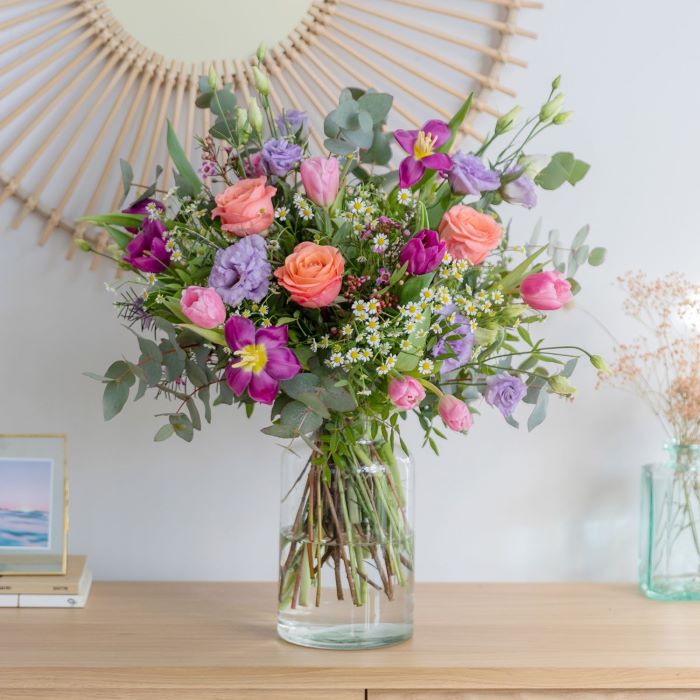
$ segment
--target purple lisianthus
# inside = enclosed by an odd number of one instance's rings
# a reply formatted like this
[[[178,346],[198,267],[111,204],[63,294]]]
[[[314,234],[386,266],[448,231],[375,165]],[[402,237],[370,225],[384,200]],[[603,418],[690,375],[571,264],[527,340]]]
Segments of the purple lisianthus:
[[[302,136],[306,132],[308,121],[308,116],[306,112],[299,110],[289,109],[283,111],[281,115],[274,121],[281,135],[295,135],[301,129]]]
[[[269,405],[273,403],[279,391],[279,382],[293,378],[301,371],[301,366],[295,354],[288,346],[288,326],[281,326],[256,329],[252,321],[242,316],[233,316],[225,323],[224,332],[226,341],[232,351],[233,358],[225,370],[225,380],[238,398],[247,390],[249,397],[254,401]]]
[[[452,190],[457,193],[478,196],[483,192],[494,191],[500,188],[500,177],[498,173],[486,167],[479,157],[459,151],[452,155],[453,166],[449,173],[448,178]]]
[[[447,374],[463,366],[470,361],[474,345],[474,334],[471,328],[469,320],[465,316],[452,312],[452,307],[448,306],[439,311],[440,315],[445,316],[454,314],[451,327],[436,343],[431,352],[436,357],[451,352],[455,356],[444,359],[440,368],[441,375]]]
[[[240,239],[237,243],[217,252],[209,278],[209,286],[215,289],[224,302],[232,306],[236,306],[246,299],[256,302],[261,302],[268,292],[271,273],[271,266],[268,260],[265,242],[261,235],[253,234]]]
[[[167,230],[164,224],[159,220],[153,220],[145,219],[140,232],[135,235],[125,248],[125,254],[121,259],[133,267],[144,272],[158,274],[169,266],[171,259],[171,254],[167,249],[163,234]]]
[[[523,173],[515,179],[509,182],[502,187],[501,192],[504,200],[512,204],[519,204],[526,208],[530,209],[536,206],[537,202],[537,196],[535,184],[530,177]],[[522,170],[517,167],[512,167],[506,173],[506,175],[514,174]]]
[[[302,157],[302,151],[301,147],[284,139],[269,139],[263,146],[261,153],[262,164],[269,174],[275,175],[279,177],[284,177],[292,170],[294,166]]]
[[[487,387],[485,395],[486,401],[492,406],[497,407],[504,417],[508,417],[512,415],[519,402],[524,398],[527,392],[527,387],[520,378],[506,373],[502,373],[487,377],[486,382]]]
[[[445,256],[446,242],[440,240],[439,235],[435,230],[423,229],[407,242],[399,254],[399,260],[401,264],[408,263],[407,270],[410,274],[417,275],[426,274],[436,269],[440,264]]]

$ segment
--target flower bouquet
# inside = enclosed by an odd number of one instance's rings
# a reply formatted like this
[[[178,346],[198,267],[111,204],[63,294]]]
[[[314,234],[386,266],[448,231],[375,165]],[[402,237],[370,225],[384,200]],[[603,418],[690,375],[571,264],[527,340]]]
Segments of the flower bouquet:
[[[424,432],[424,443],[436,450],[444,428],[466,434],[481,403],[494,407],[514,427],[518,404],[530,404],[529,429],[543,421],[549,395],[571,396],[575,391],[569,379],[580,354],[600,368],[603,360],[577,347],[553,347],[532,338],[531,327],[570,302],[579,287],[573,276],[583,262],[600,263],[602,252],[585,246],[586,228],[578,233],[565,261],[555,233],[545,245],[512,246],[501,210],[511,205],[534,207],[538,189],[578,183],[589,167],[566,151],[550,157],[528,155],[533,137],[568,120],[556,79],[539,113],[517,126],[518,108],[500,117],[485,142],[473,154],[453,149],[472,101],[467,99],[449,123],[432,118],[417,130],[386,130],[393,97],[384,93],[354,88],[342,90],[338,105],[324,120],[326,155],[309,154],[307,115],[293,109],[274,114],[260,54],[254,72],[258,93],[246,107],[238,106],[230,85],[220,85],[215,73],[201,79],[197,105],[212,112],[214,125],[200,143],[202,158],[198,171],[189,163],[171,127],[166,134],[177,186],[168,193],[132,183],[130,165],[122,163],[126,197],[133,199],[121,212],[87,218],[113,237],[109,256],[132,275],[115,306],[137,336],[141,355],[136,361],[116,360],[103,375],[90,375],[104,383],[103,415],[110,420],[123,408],[133,388],[135,400],[150,390],[172,407],[154,440],[177,436],[188,441],[211,417],[211,404],[241,405],[249,417],[258,405],[270,406],[271,424],[262,432],[286,442],[288,475],[284,477],[279,596],[281,635],[298,643],[336,647],[381,645],[411,636],[411,589],[414,564],[409,453],[400,433],[400,420],[413,412]],[[392,165],[394,150],[402,156],[397,170]]]

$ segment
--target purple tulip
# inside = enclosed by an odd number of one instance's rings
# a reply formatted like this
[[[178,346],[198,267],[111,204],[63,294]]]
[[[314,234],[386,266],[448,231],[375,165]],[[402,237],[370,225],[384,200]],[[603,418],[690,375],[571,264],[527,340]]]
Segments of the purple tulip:
[[[163,203],[157,200],[149,198],[144,198],[133,203],[127,208],[122,210],[122,213],[127,214],[142,215],[148,217],[152,209],[154,209],[161,213],[165,211],[165,207]],[[124,227],[132,233],[138,233],[139,229],[135,227]]]
[[[233,359],[225,370],[226,381],[236,396],[240,397],[246,390],[253,401],[269,405],[273,403],[279,391],[279,382],[293,378],[301,371],[301,366],[296,356],[288,346],[288,327],[282,326],[256,329],[252,321],[242,316],[233,316],[226,323],[224,329],[225,338],[233,353]]]
[[[163,234],[167,229],[160,220],[152,220],[145,219],[142,228],[127,245],[122,259],[136,269],[149,273],[160,273],[170,265],[171,255],[167,249]]]
[[[437,268],[444,258],[446,249],[446,242],[441,241],[437,232],[429,229],[425,229],[420,231],[408,241],[401,251],[399,257],[401,264],[408,263],[407,270],[410,274],[419,275],[431,272]]]
[[[452,167],[452,161],[446,153],[435,152],[436,150],[446,143],[451,135],[451,130],[447,124],[439,120],[428,120],[420,130],[398,130],[394,131],[394,137],[399,144],[409,155],[401,161],[399,168],[399,177],[401,189],[413,186],[423,175],[426,169],[437,170],[443,172],[449,171]]]
[[[452,190],[457,193],[478,196],[483,192],[497,190],[500,186],[500,177],[498,173],[486,167],[479,157],[459,151],[452,155],[453,169],[449,172],[448,179]]]

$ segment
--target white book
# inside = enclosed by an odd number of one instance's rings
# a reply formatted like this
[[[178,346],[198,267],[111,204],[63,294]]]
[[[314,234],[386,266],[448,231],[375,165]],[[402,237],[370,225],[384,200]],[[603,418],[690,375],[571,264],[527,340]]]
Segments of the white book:
[[[19,597],[18,607],[23,608],[84,608],[92,585],[92,573],[88,570],[81,581],[78,595],[49,594],[42,595],[30,594],[20,594]]]
[[[19,606],[19,596],[15,594],[2,594],[0,597],[0,608],[15,608]]]

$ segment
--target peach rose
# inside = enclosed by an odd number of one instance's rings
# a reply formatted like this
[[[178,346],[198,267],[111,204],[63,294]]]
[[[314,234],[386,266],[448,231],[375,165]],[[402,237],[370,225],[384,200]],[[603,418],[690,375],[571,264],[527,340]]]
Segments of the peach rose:
[[[256,178],[240,180],[215,197],[217,206],[212,212],[212,218],[219,217],[222,223],[222,230],[240,237],[264,232],[272,223],[274,218],[274,207],[272,203],[272,197],[277,191],[275,187],[267,186],[265,176]]]
[[[275,271],[279,284],[289,292],[292,300],[301,306],[309,308],[318,308],[330,305],[338,295],[341,287],[344,268],[344,260],[336,247],[320,245],[307,241],[297,245],[292,253],[286,257],[284,265]]]
[[[467,259],[473,266],[482,263],[489,253],[498,246],[502,237],[502,229],[491,216],[481,213],[466,205],[456,205],[445,213],[439,226],[440,238],[447,243],[447,252],[455,259]]]

